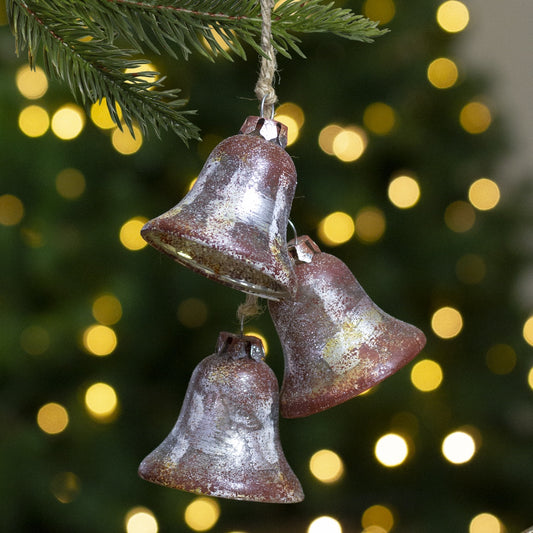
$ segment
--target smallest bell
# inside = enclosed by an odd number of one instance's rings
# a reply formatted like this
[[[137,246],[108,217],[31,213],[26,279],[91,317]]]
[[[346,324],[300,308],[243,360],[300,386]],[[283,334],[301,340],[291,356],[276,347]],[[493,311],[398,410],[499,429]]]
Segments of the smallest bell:
[[[201,361],[192,375],[178,420],[170,433],[159,446],[144,459],[139,468],[139,474],[143,479],[168,487],[217,497],[268,503],[295,503],[304,499],[300,483],[288,464],[282,451],[278,428],[279,396],[277,379],[268,365],[263,361],[264,353],[260,339],[252,336],[239,336],[223,332],[219,337],[216,353]]]

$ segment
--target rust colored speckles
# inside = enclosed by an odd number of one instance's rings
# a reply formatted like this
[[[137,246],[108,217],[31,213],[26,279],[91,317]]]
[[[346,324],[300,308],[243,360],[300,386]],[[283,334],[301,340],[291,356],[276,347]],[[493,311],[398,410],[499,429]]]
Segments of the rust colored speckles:
[[[322,252],[307,235],[289,243],[289,251],[294,260],[298,286],[296,297],[279,302],[269,302],[269,309],[282,345],[285,361],[285,371],[281,392],[281,415],[288,418],[306,416],[330,408],[358,395],[388,377],[412,360],[424,347],[426,339],[420,330],[385,313],[371,300],[345,264],[334,256]]]
[[[273,372],[263,360],[264,352],[260,339],[250,336],[238,336],[227,333],[220,333],[216,353],[206,358],[196,367],[189,384],[180,414],[174,428],[161,444],[143,460],[139,468],[139,474],[143,479],[171,488],[218,497],[269,503],[296,503],[303,499],[303,491],[299,482],[286,460],[279,440],[278,417],[279,394],[277,381]]]

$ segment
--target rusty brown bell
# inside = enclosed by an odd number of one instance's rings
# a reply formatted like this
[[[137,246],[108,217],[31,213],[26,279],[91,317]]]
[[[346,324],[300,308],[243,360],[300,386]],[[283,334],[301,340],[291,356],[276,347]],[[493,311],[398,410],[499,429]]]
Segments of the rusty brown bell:
[[[284,149],[287,142],[287,128],[279,122],[259,117],[248,117],[237,135],[227,138],[213,149],[190,192],[172,209],[145,224],[141,232],[144,239],[155,248],[193,270],[230,287],[269,299],[281,299],[295,293],[295,277],[287,251],[286,228],[296,185],[296,170],[291,158]]]
[[[144,479],[164,486],[217,497],[259,502],[282,503],[300,502],[304,497],[300,483],[288,464],[280,444],[278,425],[279,396],[277,379],[268,365],[263,361],[264,353],[262,343],[257,337],[232,335],[224,332],[219,335],[216,352],[199,363],[192,375],[178,419],[173,429],[160,445],[143,460],[139,468],[139,475]]]
[[[289,251],[294,258],[298,287],[296,297],[279,302],[269,302],[269,309],[282,345],[285,362],[285,369],[281,392],[281,415],[288,418],[302,417],[325,410],[356,396],[385,379],[412,360],[424,347],[426,340],[424,334],[416,327],[394,318],[383,311],[371,300],[346,265],[333,255],[322,253],[316,244],[307,236],[301,236],[289,243]]]

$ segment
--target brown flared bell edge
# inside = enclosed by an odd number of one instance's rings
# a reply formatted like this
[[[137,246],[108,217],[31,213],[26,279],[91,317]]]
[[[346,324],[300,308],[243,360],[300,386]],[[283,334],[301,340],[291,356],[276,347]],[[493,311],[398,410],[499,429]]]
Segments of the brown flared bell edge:
[[[144,479],[164,486],[200,494],[231,499],[270,503],[294,503],[302,501],[304,497],[301,485],[286,460],[279,440],[278,417],[279,394],[276,377],[264,360],[264,350],[259,338],[251,336],[239,336],[224,332],[219,335],[216,353],[204,359],[196,368],[191,378],[177,422],[171,432],[159,446],[143,460],[139,468],[139,475]]]
[[[285,150],[287,128],[279,122],[258,117],[248,117],[239,134],[224,140],[212,151],[192,189],[176,206],[160,216],[146,223],[141,232],[142,237],[151,245],[183,265],[209,278],[244,292],[275,300],[282,299],[295,293],[295,277],[287,250],[286,232],[289,214],[296,186],[296,171],[292,160]]]
[[[424,334],[414,326],[392,317],[380,309],[368,296],[345,264],[336,257],[322,252],[308,236],[301,236],[289,243],[289,251],[294,258],[298,287],[296,297],[279,302],[269,302],[269,309],[282,345],[285,362],[285,371],[281,391],[281,416],[288,418],[302,417],[328,409],[356,396],[393,374],[413,359],[424,347],[426,340]]]

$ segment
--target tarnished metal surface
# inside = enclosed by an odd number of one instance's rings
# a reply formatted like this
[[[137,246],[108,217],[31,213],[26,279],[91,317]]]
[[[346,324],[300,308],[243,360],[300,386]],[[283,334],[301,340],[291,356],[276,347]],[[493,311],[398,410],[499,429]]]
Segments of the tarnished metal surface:
[[[263,362],[264,353],[260,338],[249,336],[239,336],[221,332],[217,346],[217,353],[205,358],[196,368],[191,378],[177,423],[161,445],[144,459],[139,468],[139,475],[146,480],[169,487],[202,494],[231,499],[276,503],[294,503],[303,500],[304,495],[300,483],[286,461],[279,438],[278,419],[279,394],[276,377],[268,365]]]
[[[269,302],[269,309],[282,345],[285,361],[285,372],[281,390],[281,415],[288,418],[306,416],[330,408],[358,395],[388,377],[413,359],[424,347],[426,340],[424,334],[415,327],[392,317],[380,309],[368,296],[345,264],[334,256],[321,252],[316,244],[306,235],[289,242],[289,251],[295,259],[295,270],[298,281],[297,295],[293,298],[278,302]]]
[[[210,278],[239,290],[270,299],[280,299],[295,293],[295,277],[287,251],[286,232],[288,218],[296,186],[296,171],[292,160],[282,147],[286,141],[286,127],[275,121],[249,116],[243,127],[245,133],[225,139],[212,151],[191,191],[172,209],[147,223],[140,232],[146,241],[178,262]],[[268,136],[270,140],[264,139],[263,134]]]

